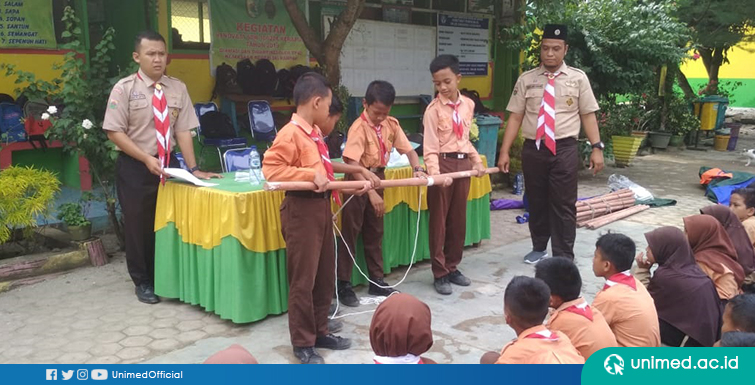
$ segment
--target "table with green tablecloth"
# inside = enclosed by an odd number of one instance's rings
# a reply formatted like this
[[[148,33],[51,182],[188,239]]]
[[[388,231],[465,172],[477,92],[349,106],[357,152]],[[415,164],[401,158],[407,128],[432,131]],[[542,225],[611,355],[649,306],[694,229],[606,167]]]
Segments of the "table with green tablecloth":
[[[227,173],[223,179],[211,181],[219,184],[212,187],[199,187],[181,182],[169,181],[159,189],[155,227],[156,234],[155,293],[162,297],[177,298],[184,302],[200,306],[236,323],[245,323],[260,320],[271,314],[280,314],[287,311],[288,283],[287,285],[285,243],[282,237],[279,210],[285,194],[281,191],[269,192],[262,190],[262,185],[243,181],[235,181],[234,173]],[[415,261],[429,259],[426,187],[402,187],[386,189],[384,195],[385,206],[383,252],[385,273],[398,266],[408,265],[411,259],[419,215],[419,234]],[[490,178],[472,178],[467,205],[466,246],[490,238],[489,194],[491,190]],[[411,178],[413,173],[410,167],[386,169],[386,179]],[[366,271],[361,242],[356,251],[357,263]],[[355,271],[352,280],[356,285],[367,281]],[[423,201],[418,201],[421,188]]]

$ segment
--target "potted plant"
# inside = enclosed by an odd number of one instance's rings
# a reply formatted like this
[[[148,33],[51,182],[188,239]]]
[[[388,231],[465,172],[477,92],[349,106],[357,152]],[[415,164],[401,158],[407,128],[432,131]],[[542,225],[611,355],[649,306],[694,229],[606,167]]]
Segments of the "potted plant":
[[[93,196],[90,192],[84,192],[79,202],[73,202],[61,204],[58,208],[58,213],[57,218],[65,224],[68,232],[71,236],[72,240],[77,241],[83,241],[91,238],[92,228],[92,224],[87,218],[89,209]]]
[[[673,147],[682,147],[686,135],[700,127],[700,120],[693,113],[689,102],[679,95],[675,95],[669,102],[668,109],[668,114],[666,124],[672,135],[670,139],[669,145]]]
[[[619,104],[609,100],[601,103],[601,111],[598,117],[600,126],[602,133],[602,137],[610,138],[613,151],[613,156],[617,167],[625,167],[629,165],[636,155],[644,138],[641,136],[633,136],[632,132],[643,128],[644,126],[639,118],[639,113],[636,106],[629,104]]]

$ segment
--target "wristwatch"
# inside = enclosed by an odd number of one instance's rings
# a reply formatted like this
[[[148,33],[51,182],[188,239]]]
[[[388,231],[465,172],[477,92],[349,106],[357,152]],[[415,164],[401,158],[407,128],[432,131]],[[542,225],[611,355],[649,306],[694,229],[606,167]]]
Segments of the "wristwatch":
[[[189,170],[191,174],[192,173],[193,174],[194,172],[199,170],[199,168],[200,167],[197,166],[193,167]]]
[[[604,142],[600,141],[596,143],[591,145],[591,146],[593,149],[597,149],[603,151],[605,148]]]
[[[414,171],[417,172],[425,172],[425,173],[427,172],[425,168],[421,166],[418,166],[414,168]]]

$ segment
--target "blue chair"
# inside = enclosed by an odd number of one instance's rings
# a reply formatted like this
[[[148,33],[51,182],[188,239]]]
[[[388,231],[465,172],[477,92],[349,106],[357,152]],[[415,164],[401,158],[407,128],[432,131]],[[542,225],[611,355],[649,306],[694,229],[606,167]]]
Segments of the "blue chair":
[[[267,101],[250,101],[248,104],[248,112],[250,123],[252,137],[257,141],[264,142],[273,142],[277,134],[277,129],[276,129],[271,107]]]
[[[252,150],[251,146],[246,148],[234,149],[230,149],[225,152],[223,156],[225,165],[226,172],[231,172],[241,170],[250,170],[250,155]]]
[[[205,147],[215,147],[218,154],[218,158],[222,171],[225,172],[222,153],[228,149],[244,147],[248,146],[246,138],[241,137],[218,139],[212,138],[206,138],[202,133],[201,123],[197,128],[197,132],[201,148],[200,153],[200,158],[202,155]],[[198,103],[194,105],[196,115],[199,119],[204,114],[211,111],[218,111],[217,105],[212,102],[207,103]]]

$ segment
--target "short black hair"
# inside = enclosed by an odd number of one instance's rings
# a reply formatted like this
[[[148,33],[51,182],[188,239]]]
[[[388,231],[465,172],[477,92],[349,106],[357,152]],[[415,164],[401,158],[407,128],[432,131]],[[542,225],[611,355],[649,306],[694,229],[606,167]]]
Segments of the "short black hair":
[[[149,30],[145,30],[136,35],[134,42],[134,52],[139,52],[142,40],[145,39],[151,41],[160,41],[167,44],[163,36],[159,33],[155,31]]]
[[[552,294],[560,297],[565,302],[572,301],[580,297],[582,285],[580,273],[578,268],[570,259],[562,257],[555,257],[541,260],[535,267],[535,278],[542,280],[547,284]]]
[[[730,313],[731,319],[737,328],[744,332],[755,333],[755,294],[740,294],[731,299],[727,304],[730,308]]]
[[[596,243],[596,247],[600,250],[604,258],[611,262],[619,272],[629,270],[632,266],[636,252],[636,246],[633,240],[625,235],[618,233],[609,233],[600,237]]]
[[[300,76],[295,85],[293,92],[293,99],[296,106],[302,105],[306,103],[314,97],[327,97],[332,92],[329,83],[326,78],[319,74],[312,72],[310,72]]]
[[[376,80],[369,83],[365,96],[365,100],[368,106],[378,102],[383,104],[386,106],[392,106],[395,101],[396,93],[394,86],[389,82],[380,80]]]
[[[431,63],[429,68],[432,74],[433,74],[446,68],[448,68],[455,74],[460,74],[460,67],[459,60],[456,56],[452,55],[444,54],[436,57]]]
[[[742,196],[745,204],[746,208],[755,208],[755,188],[750,188],[749,186],[746,188],[742,188],[734,190],[731,194],[736,194]]]
[[[344,109],[343,104],[340,99],[336,94],[337,93],[333,92],[333,98],[332,98],[330,107],[329,112],[329,116],[333,116],[338,115],[343,113]]]
[[[733,331],[731,332],[727,332],[722,335],[720,342],[720,347],[755,347],[755,333]]]
[[[526,324],[521,326],[531,327],[542,324],[547,315],[550,301],[550,291],[547,285],[541,280],[525,276],[516,276],[510,281],[505,290],[504,297],[504,306],[508,308],[512,316]]]

